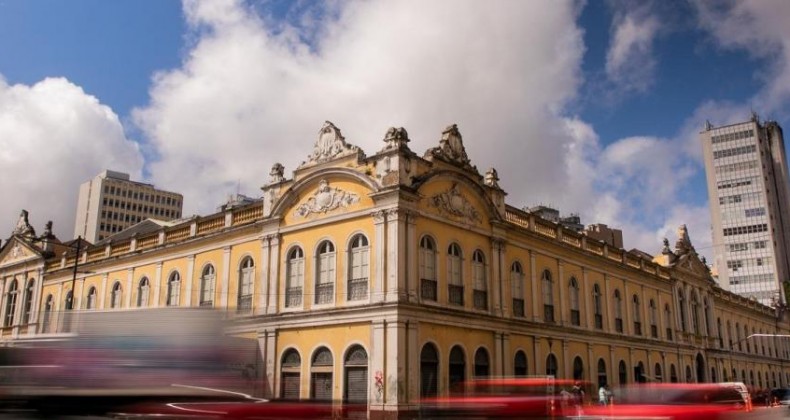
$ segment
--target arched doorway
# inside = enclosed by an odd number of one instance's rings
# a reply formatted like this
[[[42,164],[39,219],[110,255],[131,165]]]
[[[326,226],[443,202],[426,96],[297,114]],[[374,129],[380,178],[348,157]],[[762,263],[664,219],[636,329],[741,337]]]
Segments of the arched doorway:
[[[645,383],[647,380],[644,365],[640,360],[634,368],[634,382],[637,383]]]
[[[556,357],[552,354],[547,355],[546,366],[546,375],[549,376],[557,377],[558,367],[557,361]]]
[[[474,373],[475,377],[480,378],[484,378],[490,376],[490,365],[488,351],[487,353],[486,349],[481,347],[476,351],[474,361]]]
[[[344,401],[352,403],[367,403],[368,387],[368,357],[364,348],[358,344],[349,349],[344,360]]]
[[[329,349],[325,347],[321,347],[313,355],[311,367],[311,399],[326,401],[332,400],[333,376],[333,356]]]
[[[599,359],[597,369],[598,382],[598,386],[599,388],[608,384],[607,377],[606,369],[606,365],[604,359]]]
[[[463,350],[460,346],[454,346],[450,352],[449,361],[449,384],[450,392],[458,392],[462,391],[461,387],[463,382],[465,379],[465,358]]]
[[[528,364],[526,355],[524,351],[519,350],[516,354],[514,360],[514,376],[518,377],[522,377],[527,376],[528,372]]]
[[[701,383],[705,382],[705,371],[706,371],[704,359],[700,353],[696,357],[696,363],[695,361],[696,369],[696,382]]]
[[[281,361],[281,379],[280,394],[281,398],[288,400],[298,400],[300,397],[300,382],[301,358],[298,351],[294,349],[289,349],[284,354]]]
[[[577,356],[578,357],[574,358],[573,365],[573,379],[576,380],[580,380],[584,378],[584,367],[583,362],[581,358]]]
[[[420,358],[420,397],[433,397],[437,396],[438,390],[438,370],[439,362],[438,353],[434,345],[430,343],[426,343],[423,347]]]

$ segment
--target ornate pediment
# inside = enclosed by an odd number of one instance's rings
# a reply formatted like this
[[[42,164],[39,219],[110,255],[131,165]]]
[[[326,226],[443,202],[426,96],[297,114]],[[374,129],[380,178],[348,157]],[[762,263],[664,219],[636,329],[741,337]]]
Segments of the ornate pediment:
[[[435,195],[429,198],[429,205],[437,209],[441,214],[470,223],[478,223],[482,222],[482,215],[460,191],[457,183],[454,183],[448,190]]]
[[[39,253],[19,239],[13,236],[4,247],[2,253],[0,253],[0,265],[6,265],[42,256]]]
[[[296,208],[294,212],[294,216],[307,217],[312,214],[324,214],[340,208],[345,208],[359,201],[359,195],[349,192],[336,187],[330,187],[328,181],[324,179],[319,182],[319,186],[316,192],[303,203]]]
[[[339,129],[330,121],[326,121],[322,128],[319,130],[318,137],[313,150],[309,157],[307,162],[303,162],[302,166],[309,164],[315,164],[324,162],[344,156],[361,153],[361,149],[353,145],[347,144]]]

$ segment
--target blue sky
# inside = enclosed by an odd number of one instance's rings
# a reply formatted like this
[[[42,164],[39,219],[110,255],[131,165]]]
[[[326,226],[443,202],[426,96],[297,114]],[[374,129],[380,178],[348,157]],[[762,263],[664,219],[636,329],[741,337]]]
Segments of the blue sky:
[[[623,229],[626,245],[655,253],[680,223],[687,223],[697,249],[707,255],[711,249],[707,194],[696,135],[706,119],[718,125],[747,119],[751,110],[785,125],[790,121],[789,31],[779,18],[790,14],[787,2],[640,1],[540,2],[429,2],[207,1],[139,0],[57,2],[33,0],[0,0],[0,148],[0,166],[17,176],[0,179],[0,186],[12,199],[0,203],[0,224],[10,231],[21,208],[27,208],[36,227],[51,219],[59,236],[71,238],[77,186],[105,168],[127,171],[134,177],[185,194],[185,214],[209,214],[240,186],[241,192],[256,197],[273,163],[281,161],[289,172],[307,157],[323,120],[332,120],[350,141],[371,154],[379,149],[388,126],[404,126],[410,133],[412,149],[420,153],[436,144],[444,126],[458,122],[471,158],[481,171],[496,166],[511,205],[549,204],[581,215],[584,223],[603,222]]]

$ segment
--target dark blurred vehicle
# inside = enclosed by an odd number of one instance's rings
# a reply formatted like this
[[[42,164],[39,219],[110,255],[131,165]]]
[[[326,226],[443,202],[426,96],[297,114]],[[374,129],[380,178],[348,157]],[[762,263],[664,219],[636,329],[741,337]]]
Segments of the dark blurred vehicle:
[[[777,388],[770,391],[771,405],[776,406],[790,406],[790,388]]]
[[[707,383],[697,384],[661,383],[659,384],[646,384],[625,386],[615,390],[612,404],[605,406],[585,406],[581,418],[614,419],[656,418],[682,420],[718,420],[731,414],[750,410],[749,402],[736,387],[731,384]],[[565,417],[580,417],[574,412],[568,412]]]
[[[313,401],[262,401],[202,401],[159,403],[143,403],[127,406],[108,413],[114,419],[137,419],[141,420],[150,419],[164,420],[191,419],[201,420],[240,419],[272,420],[279,419],[306,419],[321,420],[359,418],[366,418],[367,412],[367,405],[345,405],[329,401],[325,402]]]
[[[582,384],[572,380],[556,379],[552,377],[538,377],[536,378],[503,378],[477,379],[465,382],[459,388],[460,390],[447,397],[424,398],[420,404],[420,419],[440,418],[551,418],[561,411],[564,394],[569,405],[571,396],[568,391],[574,386]]]

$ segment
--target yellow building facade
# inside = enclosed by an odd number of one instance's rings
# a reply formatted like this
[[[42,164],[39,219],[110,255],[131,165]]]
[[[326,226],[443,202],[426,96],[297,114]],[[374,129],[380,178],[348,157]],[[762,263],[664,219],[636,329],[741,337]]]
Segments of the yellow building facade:
[[[1,344],[9,345],[62,332],[64,313],[73,289],[74,307],[80,310],[139,310],[164,306],[211,307],[223,312],[231,322],[229,334],[258,340],[262,362],[258,375],[265,398],[329,399],[368,403],[370,418],[395,417],[416,411],[421,397],[447,395],[463,380],[481,376],[551,375],[588,381],[592,386],[649,381],[678,382],[742,381],[758,389],[790,385],[790,342],[782,336],[790,333],[783,308],[767,307],[720,289],[695,251],[683,226],[673,247],[666,240],[662,252],[651,258],[602,243],[506,204],[495,169],[480,174],[467,155],[457,126],[445,128],[437,145],[421,156],[408,149],[408,133],[402,128],[387,130],[381,151],[371,156],[345,141],[339,129],[328,122],[320,130],[312,154],[287,178],[281,165],[274,165],[259,202],[118,237],[75,251],[75,242],[61,243],[48,233],[37,237],[24,216],[0,251],[3,326]]]

